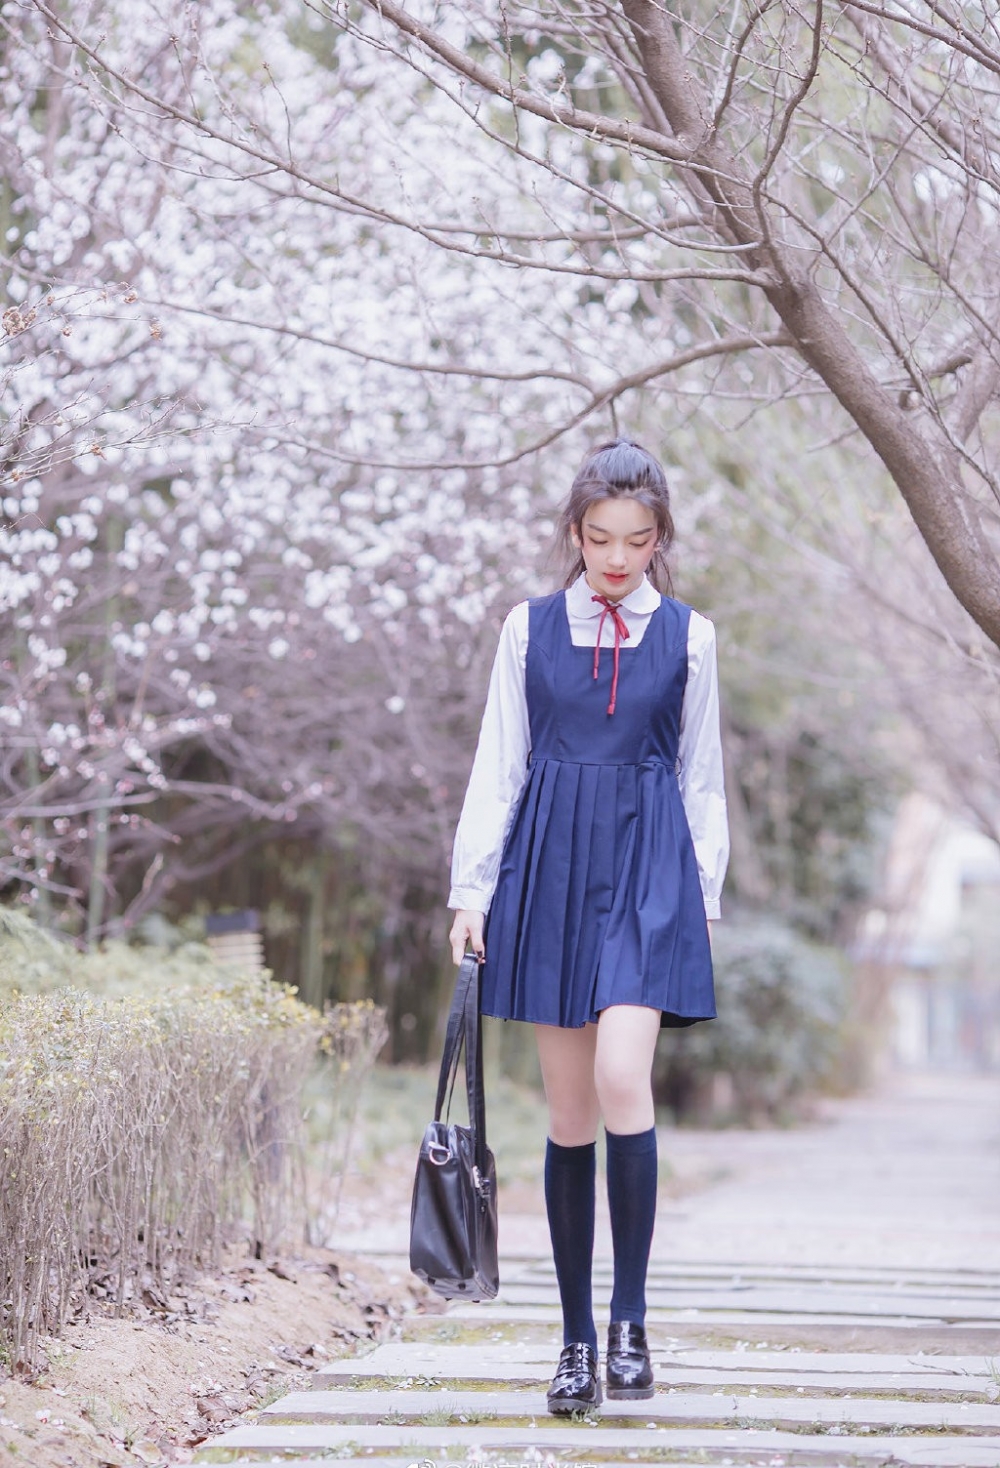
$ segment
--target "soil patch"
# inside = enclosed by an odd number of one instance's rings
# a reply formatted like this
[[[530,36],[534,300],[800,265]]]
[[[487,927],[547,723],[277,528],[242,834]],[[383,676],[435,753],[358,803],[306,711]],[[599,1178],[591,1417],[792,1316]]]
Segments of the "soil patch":
[[[291,1389],[308,1385],[309,1374],[334,1357],[352,1353],[385,1337],[406,1310],[421,1302],[429,1311],[439,1307],[418,1282],[341,1251],[306,1249],[267,1262],[248,1259],[244,1248],[228,1250],[221,1274],[203,1277],[166,1301],[149,1292],[138,1310],[120,1320],[97,1302],[58,1339],[45,1342],[47,1364],[34,1384],[0,1378],[0,1468],[158,1468],[190,1462],[195,1448],[208,1437]]]

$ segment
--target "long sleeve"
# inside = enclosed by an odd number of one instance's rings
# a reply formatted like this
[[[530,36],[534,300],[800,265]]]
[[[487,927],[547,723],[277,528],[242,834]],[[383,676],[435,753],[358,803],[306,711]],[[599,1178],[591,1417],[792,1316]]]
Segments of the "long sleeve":
[[[514,809],[524,784],[530,750],[530,734],[525,689],[525,662],[528,632],[528,605],[523,603],[514,608],[504,623],[491,675],[484,714],[474,762],[454,843],[449,908],[487,912],[495,889],[503,847]]]
[[[711,919],[720,917],[721,892],[729,857],[729,838],[723,775],[715,631],[712,623],[692,611],[688,639],[688,675],[681,720],[679,743],[679,786],[693,842],[707,915]]]

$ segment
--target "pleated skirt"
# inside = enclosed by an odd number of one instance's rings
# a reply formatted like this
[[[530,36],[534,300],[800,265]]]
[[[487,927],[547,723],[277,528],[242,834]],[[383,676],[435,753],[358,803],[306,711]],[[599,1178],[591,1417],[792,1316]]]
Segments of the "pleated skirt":
[[[658,761],[636,764],[592,764],[540,758],[532,763],[504,848],[496,891],[488,917],[482,987],[482,1012],[497,1017],[572,1028],[596,1021],[602,1010],[617,1003],[658,1008],[664,1025],[686,1025],[715,1016],[712,964],[704,906],[695,855],[674,768]]]

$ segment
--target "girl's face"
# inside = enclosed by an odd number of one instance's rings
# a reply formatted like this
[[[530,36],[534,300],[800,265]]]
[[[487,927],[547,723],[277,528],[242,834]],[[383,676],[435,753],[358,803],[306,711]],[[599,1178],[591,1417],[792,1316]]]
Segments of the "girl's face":
[[[657,522],[653,511],[638,500],[624,497],[596,500],[584,513],[581,524],[572,531],[573,544],[580,550],[586,569],[587,582],[595,592],[617,601],[626,596],[640,585],[658,542]]]

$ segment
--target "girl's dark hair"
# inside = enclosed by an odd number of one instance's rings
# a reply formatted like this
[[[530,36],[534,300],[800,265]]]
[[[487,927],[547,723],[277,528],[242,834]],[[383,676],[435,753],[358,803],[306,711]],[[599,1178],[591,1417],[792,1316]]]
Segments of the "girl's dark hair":
[[[573,531],[582,538],[582,522],[589,508],[599,500],[625,498],[637,500],[654,513],[657,530],[657,547],[647,572],[650,580],[660,593],[673,594],[667,558],[675,533],[666,478],[661,465],[647,450],[631,440],[620,438],[593,449],[584,460],[575,478],[559,520],[558,531],[563,547],[573,564],[564,586],[570,586],[585,569],[584,559],[572,542]]]

